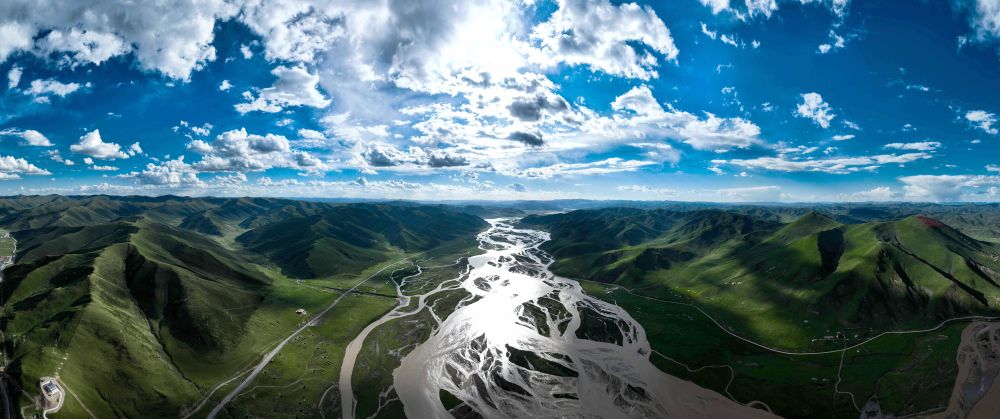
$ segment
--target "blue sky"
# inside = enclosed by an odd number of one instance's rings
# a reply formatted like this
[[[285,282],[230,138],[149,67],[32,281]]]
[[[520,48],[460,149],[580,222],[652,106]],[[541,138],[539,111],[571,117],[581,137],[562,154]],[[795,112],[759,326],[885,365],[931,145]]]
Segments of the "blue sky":
[[[724,201],[1000,201],[1000,0],[887,2],[855,0],[687,0],[629,3],[600,0],[450,2],[425,0],[401,3],[297,0],[179,2],[175,4],[13,0],[0,4],[0,90],[0,194],[142,194],[439,199],[528,199],[573,198]]]

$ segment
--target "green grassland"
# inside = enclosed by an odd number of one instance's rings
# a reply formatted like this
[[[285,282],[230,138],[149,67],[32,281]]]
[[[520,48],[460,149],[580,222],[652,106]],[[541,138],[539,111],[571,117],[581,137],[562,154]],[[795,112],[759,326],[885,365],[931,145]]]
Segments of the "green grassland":
[[[884,336],[845,353],[838,350],[859,344],[885,331],[932,328],[947,319],[968,316],[996,316],[1000,307],[998,245],[972,238],[932,218],[916,216],[894,221],[845,224],[813,212],[785,224],[715,211],[674,212],[658,210],[610,209],[525,218],[526,225],[548,229],[554,239],[542,246],[556,257],[552,270],[561,275],[589,280],[585,285],[590,293],[622,306],[645,327],[654,351],[653,362],[670,374],[687,378],[744,402],[763,400],[778,414],[794,417],[838,417],[858,415],[854,403],[846,393],[834,393],[841,353],[845,356],[839,390],[853,393],[858,406],[877,395],[885,411],[903,415],[939,408],[947,404],[956,371],[955,354],[963,324],[951,324],[927,333]],[[690,304],[696,305],[733,333],[769,347],[791,352],[836,352],[824,355],[794,356],[768,351],[730,336]]]
[[[15,249],[16,243],[15,239],[11,237],[1,237],[3,236],[9,233],[9,232],[3,229],[0,229],[0,256],[7,256],[12,255]]]
[[[409,278],[403,289],[404,295],[413,295],[435,288],[438,284],[458,277],[465,264],[455,262],[476,252],[476,242],[467,238],[445,244],[430,251],[414,255],[366,281],[352,294],[347,297],[314,328],[309,329],[284,348],[280,355],[269,364],[255,382],[225,409],[227,417],[244,417],[248,415],[316,417],[322,412],[327,417],[338,417],[340,413],[340,390],[338,386],[345,348],[366,326],[398,305],[395,285],[404,277],[415,274],[414,263],[427,267],[420,276]],[[392,372],[399,361],[413,346],[425,340],[436,323],[426,309],[410,316],[385,323],[370,334],[357,360],[353,377],[358,417],[367,417],[379,410],[380,417],[401,417],[401,404],[390,402],[380,408],[380,404],[393,398],[388,388],[392,383]],[[354,285],[338,280],[316,280],[309,283],[334,293]],[[442,303],[434,307],[438,316],[446,316],[458,300],[446,304]],[[212,400],[216,401],[235,386],[236,382],[222,388]]]
[[[129,417],[176,417],[200,407],[191,417],[203,417],[239,380],[211,389],[244,372],[279,341],[364,278],[381,268],[432,249],[469,253],[472,238],[486,223],[475,217],[438,208],[337,205],[261,199],[111,198],[97,197],[70,204],[58,196],[2,218],[20,236],[18,263],[6,269],[0,289],[0,325],[9,362],[5,368],[28,393],[36,393],[38,377],[56,375],[77,398],[68,398],[64,410],[66,416]],[[321,394],[337,379],[345,345],[364,327],[398,304],[390,278],[385,275],[373,277],[345,298],[320,322],[289,344],[257,380],[223,412],[223,416],[257,415],[269,411],[283,416],[309,405],[312,417]],[[204,226],[186,222],[199,213],[223,226],[218,235],[202,231]],[[305,254],[303,258],[270,250],[283,242]],[[18,397],[24,414],[37,413],[30,397]],[[339,392],[332,392],[326,403],[339,403]],[[277,236],[285,230],[295,232],[297,236]],[[267,229],[272,223],[282,223],[282,229]],[[300,307],[311,315],[295,314]]]
[[[643,325],[654,353],[649,357],[660,370],[730,396],[738,402],[764,401],[775,413],[787,417],[853,417],[859,414],[849,395],[834,393],[841,361],[841,351],[830,354],[797,356],[778,354],[737,339],[721,330],[703,314],[685,303],[672,304],[646,298],[627,292],[618,286],[586,281],[585,290],[592,295],[627,308],[630,314]],[[884,411],[902,415],[936,409],[947,405],[957,368],[955,355],[964,323],[954,323],[932,332],[907,335],[888,335],[845,352],[837,390],[852,393],[860,407],[870,396],[877,395]]]

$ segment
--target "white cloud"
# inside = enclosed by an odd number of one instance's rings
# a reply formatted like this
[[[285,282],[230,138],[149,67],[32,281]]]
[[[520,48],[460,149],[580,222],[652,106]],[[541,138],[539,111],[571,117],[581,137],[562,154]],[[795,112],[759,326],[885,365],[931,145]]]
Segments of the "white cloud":
[[[887,154],[868,156],[817,158],[791,158],[785,155],[774,157],[762,157],[750,159],[715,160],[711,162],[716,165],[729,165],[751,169],[768,170],[784,172],[822,172],[834,174],[844,174],[861,171],[873,171],[886,164],[905,164],[920,160],[932,158],[932,155],[924,152],[896,154]]]
[[[825,43],[818,46],[817,51],[820,54],[826,54],[834,50],[841,49],[845,47],[846,42],[845,38],[839,35],[835,32],[832,29],[829,33],[830,43]]]
[[[651,7],[628,3],[613,5],[607,0],[558,0],[559,8],[544,22],[535,27],[531,37],[541,42],[542,49],[552,60],[572,65],[588,65],[591,69],[614,75],[646,80],[657,77],[656,66],[658,62],[656,57],[632,46],[630,42],[641,43],[670,60],[675,60],[679,52],[668,29]]]
[[[60,53],[67,54],[66,61],[72,64],[83,63],[100,64],[112,57],[125,54],[131,51],[131,45],[127,43],[120,37],[112,33],[89,30],[81,30],[75,27],[66,31],[58,29],[51,31],[44,37],[36,41],[36,46],[41,54],[46,55]]]
[[[934,141],[922,141],[924,142],[901,143],[891,143],[884,145],[885,148],[916,151],[933,151],[941,147],[942,143]]]
[[[965,200],[969,198],[975,199],[976,189],[991,185],[1000,185],[1000,176],[964,175],[917,175],[900,177],[899,179],[904,185],[905,194],[908,199],[950,202]]]
[[[844,135],[835,135],[831,138],[835,141],[844,141],[854,139],[856,136],[852,134],[848,134]]]
[[[983,110],[974,110],[966,112],[965,119],[971,123],[975,127],[989,134],[996,135],[1000,130],[993,126],[997,122],[996,115],[993,113],[987,112]]]
[[[249,46],[244,44],[245,45],[241,45],[240,49],[241,55],[242,55],[244,59],[249,59],[253,57],[253,53],[250,47]]]
[[[22,140],[21,144],[28,146],[50,147],[54,145],[41,133],[35,130],[4,129],[5,130],[0,130],[0,137],[9,136],[20,137]]]
[[[677,191],[673,189],[665,188],[659,188],[646,185],[619,185],[616,189],[623,192],[629,192],[642,197],[647,197],[648,195],[669,196],[676,195]]]
[[[42,54],[64,53],[65,63],[100,63],[112,57],[133,52],[140,68],[159,72],[171,78],[187,80],[192,72],[215,58],[215,49],[211,46],[216,19],[227,19],[235,15],[238,9],[232,3],[222,0],[207,0],[183,3],[167,2],[140,2],[53,0],[42,3],[31,0],[8,0],[0,3],[0,16],[19,16],[19,24],[0,24],[0,62],[15,50],[32,51]],[[51,30],[45,37],[32,38]]]
[[[890,187],[882,186],[880,187],[876,187],[869,190],[861,191],[845,195],[841,195],[841,198],[847,201],[866,202],[881,202],[894,200],[898,197],[896,193],[892,191]]]
[[[806,93],[801,95],[802,102],[797,105],[796,114],[797,116],[813,120],[816,124],[825,129],[829,127],[830,123],[837,115],[832,113],[832,108],[828,103],[824,102],[822,96],[816,92]]]
[[[134,156],[143,154],[143,151],[141,147],[139,142],[138,142],[131,144],[127,150],[127,154],[131,157],[135,157]]]
[[[76,82],[64,83],[52,79],[42,80],[32,80],[29,88],[24,93],[36,96],[49,95],[55,95],[60,97],[64,97],[78,90],[82,86]]]
[[[32,37],[34,33],[34,29],[31,25],[20,22],[0,22],[0,63],[4,62],[12,53],[21,50],[26,50],[30,48],[33,42]],[[7,13],[3,13],[3,6],[0,4],[0,16],[11,16]]]
[[[778,7],[776,0],[745,0],[746,9],[750,17],[761,15],[768,18],[778,9]]]
[[[990,40],[994,40],[1000,37],[1000,1],[994,0],[969,0],[968,2],[962,3],[971,9],[971,13],[969,15],[970,25],[975,32],[976,38],[981,41]]]
[[[984,167],[989,172],[996,172],[1000,173],[1000,166],[996,165],[988,165]]]
[[[622,172],[632,172],[644,167],[657,164],[656,162],[636,160],[627,160],[616,157],[598,161],[582,163],[559,163],[548,166],[539,167],[507,172],[505,175],[528,178],[550,178],[556,176],[589,175],[594,175],[615,173]]]
[[[696,149],[723,152],[738,148],[747,148],[762,141],[758,138],[761,129],[750,121],[740,118],[724,118],[706,112],[703,119],[691,113],[674,109],[666,110],[658,103],[646,85],[633,88],[624,94],[617,97],[612,103],[612,109],[620,112],[610,118],[597,115],[588,109],[581,108],[583,123],[580,129],[586,134],[596,136],[596,141],[619,140],[642,140],[651,137],[665,137],[681,141]],[[585,136],[578,136],[577,141]]]
[[[12,66],[7,75],[8,81],[8,89],[14,89],[19,85],[22,74],[22,68],[18,66]]]
[[[232,88],[232,84],[228,81],[230,80],[223,80],[218,87],[219,92],[220,91],[227,91]]]
[[[194,169],[201,172],[247,172],[262,171],[274,168],[288,168],[300,170],[309,173],[315,173],[329,169],[328,165],[309,153],[293,149],[288,139],[284,136],[271,134],[262,135],[250,134],[242,127],[241,129],[228,131],[218,135],[212,143],[200,140],[191,141],[188,145],[188,149],[202,155],[200,160],[189,165]]]
[[[126,159],[130,156],[122,151],[119,144],[111,142],[104,142],[100,134],[99,130],[95,129],[81,137],[79,142],[70,146],[70,150],[75,153],[102,160]]]
[[[22,133],[22,137],[26,145],[35,146],[45,147],[49,147],[53,146],[49,139],[39,132],[34,130],[26,130]]]
[[[775,186],[758,186],[756,187],[728,188],[717,190],[715,193],[720,201],[753,202],[774,202],[781,201],[783,196],[781,187]]]
[[[19,179],[21,174],[32,175],[52,175],[49,171],[40,168],[30,163],[22,158],[17,158],[10,156],[0,156],[0,180],[8,180]]]
[[[645,85],[633,87],[627,92],[615,98],[611,105],[612,109],[618,111],[630,111],[642,116],[654,116],[663,114],[665,109],[658,103],[649,87]]]
[[[119,169],[118,167],[107,165],[92,165],[91,164],[90,169],[96,171],[118,171]]]
[[[723,11],[728,10],[730,6],[730,0],[699,0],[703,5],[710,8],[713,14],[718,14]]]
[[[717,39],[718,35],[717,32],[709,30],[707,26],[704,22],[700,23],[701,28],[701,32],[708,37],[713,40]]]
[[[319,77],[310,73],[302,66],[291,67],[279,66],[270,72],[278,78],[271,87],[262,89],[256,97],[248,93],[243,94],[248,102],[235,105],[236,110],[241,113],[256,111],[272,113],[280,112],[284,107],[305,106],[323,108],[329,105],[331,101],[325,97],[318,89]]]
[[[198,178],[197,173],[190,165],[184,162],[184,157],[182,156],[176,159],[166,161],[160,164],[149,163],[143,171],[130,173],[120,176],[124,178],[135,178],[140,184],[147,185],[174,186],[187,185],[199,185],[203,182]]]
[[[708,37],[713,40],[718,40],[726,44],[736,47],[741,47],[744,45],[741,43],[736,41],[735,35],[725,34],[720,35],[717,31],[713,31],[708,28],[706,24],[702,22],[701,25],[701,29],[702,33]]]

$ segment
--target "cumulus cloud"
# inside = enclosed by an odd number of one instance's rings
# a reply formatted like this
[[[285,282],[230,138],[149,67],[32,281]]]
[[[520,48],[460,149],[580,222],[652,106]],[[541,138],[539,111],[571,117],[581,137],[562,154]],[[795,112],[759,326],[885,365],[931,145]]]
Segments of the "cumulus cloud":
[[[701,3],[703,5],[710,8],[713,14],[717,14],[730,8],[730,0],[699,0]]]
[[[198,177],[198,173],[191,165],[186,163],[183,156],[176,159],[166,161],[160,164],[149,163],[144,170],[120,176],[126,178],[134,178],[140,183],[146,185],[166,185],[170,186],[191,185],[197,185],[203,183]]]
[[[310,73],[302,66],[291,67],[279,66],[270,72],[278,78],[271,87],[264,88],[255,96],[248,92],[243,95],[249,101],[235,105],[236,110],[241,113],[257,111],[272,113],[280,112],[286,107],[306,106],[317,108],[323,108],[329,105],[331,101],[324,96],[318,89],[319,77]]]
[[[30,87],[23,92],[26,94],[37,96],[52,95],[64,97],[76,91],[81,88],[80,84],[74,82],[68,83],[63,83],[56,80],[49,79],[45,80],[34,80],[30,83]]]
[[[37,51],[44,55],[65,53],[65,61],[72,65],[83,63],[100,64],[112,57],[125,54],[131,51],[131,45],[114,33],[91,30],[82,30],[74,27],[67,30],[56,29],[50,32],[36,42]]]
[[[50,140],[41,133],[35,130],[3,129],[5,130],[0,130],[0,137],[8,136],[19,137],[22,139],[21,144],[27,146],[49,147],[53,146]]]
[[[644,79],[657,78],[656,66],[659,60],[650,52],[636,48],[631,43],[642,44],[669,60],[675,60],[679,52],[667,27],[651,7],[628,3],[613,5],[609,0],[560,0],[558,9],[544,22],[535,27],[531,36],[542,44],[542,50],[551,56],[553,60],[571,65],[587,65],[592,69],[614,75]]]
[[[618,111],[630,111],[641,116],[652,116],[664,114],[664,110],[654,97],[649,87],[645,85],[635,86],[625,93],[615,98],[611,105],[612,109]]]
[[[835,135],[831,138],[835,141],[844,141],[854,139],[856,136],[852,134],[846,134],[842,135]]]
[[[19,179],[21,174],[30,175],[52,175],[49,171],[40,168],[22,158],[16,158],[12,156],[0,156],[0,180],[8,180]]]
[[[223,80],[218,87],[219,92],[220,91],[227,91],[231,89],[232,88],[232,84],[227,80]]]
[[[249,172],[262,171],[274,168],[290,168],[312,173],[325,170],[327,166],[321,161],[307,152],[293,149],[289,140],[284,136],[272,134],[261,135],[249,134],[245,128],[223,132],[211,143],[201,140],[195,140],[188,143],[187,149],[202,155],[202,159],[189,165],[194,169],[203,172]]]
[[[987,112],[983,110],[971,110],[964,115],[965,119],[975,127],[989,134],[996,135],[1000,130],[993,126],[997,123],[996,115],[993,113]]]
[[[31,47],[33,40],[32,38],[35,32],[34,27],[28,24],[19,22],[0,22],[0,63],[4,62],[12,53],[21,50],[26,50]],[[0,5],[0,16],[10,16],[11,14],[5,12],[2,5]]]
[[[802,102],[797,105],[796,116],[809,119],[821,127],[825,129],[829,127],[830,123],[836,116],[832,111],[831,106],[825,102],[820,94],[813,92],[800,95]]]
[[[680,141],[696,149],[723,152],[735,149],[747,148],[762,141],[758,137],[761,132],[759,127],[752,122],[742,118],[725,118],[706,112],[702,118],[692,113],[671,108],[666,110],[659,104],[648,87],[644,85],[635,87],[615,99],[612,103],[612,109],[618,112],[610,117],[601,116],[586,108],[581,109],[583,122],[581,126],[584,135],[573,134],[577,141],[589,135],[595,137],[597,141],[630,140],[644,140],[653,137],[669,138]]]
[[[49,139],[39,132],[34,130],[25,130],[21,134],[25,144],[30,146],[49,147],[53,146]]]
[[[16,51],[30,51],[45,55],[60,55],[65,58],[60,62],[98,64],[112,57],[133,52],[140,68],[158,72],[175,79],[188,79],[191,73],[215,58],[215,49],[211,46],[216,20],[233,17],[238,10],[232,3],[222,0],[208,0],[184,3],[93,1],[54,0],[41,3],[30,0],[8,0],[0,3],[0,16],[19,16],[18,23],[0,23],[0,62]]]
[[[96,129],[81,137],[78,143],[70,146],[70,150],[75,153],[102,160],[126,159],[130,156],[122,151],[122,147],[118,144],[113,142],[104,142],[99,131]]]

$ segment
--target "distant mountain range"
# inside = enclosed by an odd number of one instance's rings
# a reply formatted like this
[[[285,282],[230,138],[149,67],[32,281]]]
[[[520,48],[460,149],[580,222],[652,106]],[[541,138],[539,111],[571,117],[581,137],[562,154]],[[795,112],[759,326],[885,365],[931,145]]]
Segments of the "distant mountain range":
[[[526,217],[523,224],[550,231],[553,239],[542,246],[556,258],[552,269],[563,276],[619,284],[648,291],[659,287],[686,298],[729,307],[737,316],[767,319],[809,318],[813,328],[828,330],[851,329],[862,335],[882,327],[929,324],[960,315],[997,313],[1000,306],[1000,244],[975,239],[938,219],[918,214],[897,220],[844,223],[863,211],[856,209],[834,216],[810,210],[790,223],[778,222],[794,210],[742,208],[734,211],[611,208]],[[977,221],[963,224],[980,233],[997,224],[991,214],[970,217],[971,210],[959,207],[949,218]],[[794,334],[773,330],[771,337],[788,343],[805,344]],[[863,212],[870,215],[881,212],[873,209]]]

